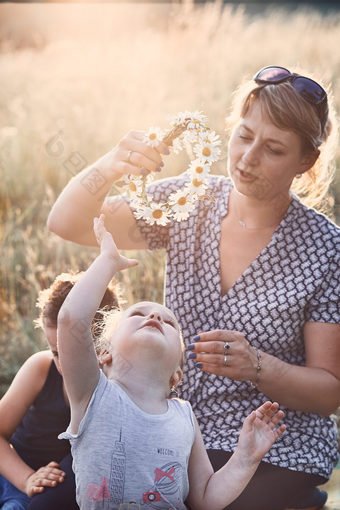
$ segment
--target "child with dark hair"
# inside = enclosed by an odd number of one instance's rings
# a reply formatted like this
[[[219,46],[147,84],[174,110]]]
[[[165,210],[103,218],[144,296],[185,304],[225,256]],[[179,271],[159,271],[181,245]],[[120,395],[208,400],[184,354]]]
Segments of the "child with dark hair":
[[[71,467],[72,459],[68,442],[58,440],[58,434],[64,430],[70,419],[70,409],[59,361],[57,342],[57,321],[58,313],[68,294],[80,277],[81,273],[73,274],[65,273],[58,275],[50,287],[40,292],[37,305],[40,310],[39,318],[35,322],[45,333],[49,349],[33,354],[23,365],[15,377],[10,387],[0,402],[0,507],[4,510],[45,509],[76,509],[74,474]],[[101,312],[119,308],[115,285],[111,283],[106,290],[91,325],[94,339],[101,333]]]

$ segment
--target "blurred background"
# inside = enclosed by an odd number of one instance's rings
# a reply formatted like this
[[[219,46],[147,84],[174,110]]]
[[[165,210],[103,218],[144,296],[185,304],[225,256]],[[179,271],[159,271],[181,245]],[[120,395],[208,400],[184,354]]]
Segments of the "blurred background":
[[[209,119],[210,127],[217,131],[226,144],[225,122],[234,88],[265,65],[276,64],[291,68],[298,66],[332,86],[338,113],[340,110],[340,12],[329,2],[301,6],[297,1],[286,5],[280,3],[243,5],[236,3],[195,3],[188,1],[182,3],[0,4],[0,67],[1,71],[0,162],[0,397],[4,392],[19,367],[30,354],[46,346],[41,330],[35,330],[32,322],[38,312],[35,305],[39,290],[48,286],[59,272],[85,269],[96,255],[97,249],[78,246],[60,239],[48,232],[45,226],[48,213],[61,190],[72,176],[112,148],[129,129],[146,129],[151,126],[167,127],[169,116],[184,110],[203,110]],[[144,299],[163,301],[164,252],[132,254],[140,260],[139,266],[120,276],[128,302]],[[161,177],[178,173],[186,168],[187,156],[169,156]],[[340,223],[340,181],[338,172],[332,188],[331,215]],[[225,158],[213,167],[213,173],[225,173]],[[337,168],[340,162],[338,151]]]

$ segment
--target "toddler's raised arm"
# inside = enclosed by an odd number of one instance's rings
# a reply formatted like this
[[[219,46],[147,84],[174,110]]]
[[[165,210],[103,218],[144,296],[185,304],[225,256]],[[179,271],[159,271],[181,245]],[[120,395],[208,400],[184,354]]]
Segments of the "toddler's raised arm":
[[[58,350],[64,379],[71,406],[71,432],[76,432],[81,419],[85,412],[90,399],[99,379],[99,368],[91,332],[91,322],[99,306],[108,284],[117,271],[136,265],[138,261],[126,258],[119,253],[111,235],[106,230],[104,224],[104,214],[94,220],[94,230],[97,241],[100,246],[100,253],[81,278],[74,286],[67,297],[59,312],[57,329],[58,333]]]

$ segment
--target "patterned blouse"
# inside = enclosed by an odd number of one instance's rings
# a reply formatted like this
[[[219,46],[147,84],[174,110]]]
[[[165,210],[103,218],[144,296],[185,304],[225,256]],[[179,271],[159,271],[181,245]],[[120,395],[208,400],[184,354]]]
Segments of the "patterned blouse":
[[[185,343],[189,344],[199,330],[227,329],[241,332],[253,346],[293,365],[305,365],[305,353],[303,337],[303,327],[307,321],[333,323],[340,323],[340,229],[324,216],[304,206],[294,195],[285,216],[274,233],[271,240],[225,295],[221,296],[220,263],[219,250],[222,220],[228,210],[228,197],[233,185],[228,178],[210,175],[207,193],[215,197],[216,202],[200,200],[187,220],[180,222],[173,221],[165,226],[149,225],[143,220],[137,220],[138,227],[146,239],[151,250],[165,248],[167,252],[167,264],[165,290],[166,304],[173,312],[181,325]],[[206,448],[232,451],[236,448],[239,432],[245,417],[268,398],[245,381],[241,382],[201,371],[188,359],[185,368],[183,382],[180,388],[181,397],[190,401],[201,429]],[[322,476],[328,478],[338,458],[336,426],[332,419],[318,414],[292,410],[281,406],[285,414],[286,433],[274,444],[263,460],[278,466]],[[148,188],[156,202],[166,202],[169,194],[183,187],[188,177],[182,176],[159,181]]]

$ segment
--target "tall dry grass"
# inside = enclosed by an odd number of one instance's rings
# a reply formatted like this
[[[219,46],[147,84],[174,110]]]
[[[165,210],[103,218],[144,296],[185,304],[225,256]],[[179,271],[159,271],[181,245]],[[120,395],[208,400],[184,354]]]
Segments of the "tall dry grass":
[[[146,128],[153,124],[166,127],[168,115],[184,109],[202,109],[209,117],[210,125],[224,137],[224,120],[230,105],[232,91],[245,77],[249,78],[259,67],[272,63],[293,67],[299,65],[332,83],[339,112],[340,103],[340,15],[322,17],[312,10],[293,13],[277,10],[250,18],[240,8],[236,10],[217,2],[204,5],[182,4],[140,4],[4,5],[0,7],[0,61],[1,75],[0,162],[1,278],[0,301],[0,391],[3,392],[25,358],[45,344],[41,333],[33,329],[32,321],[36,316],[35,303],[39,289],[49,284],[58,273],[71,269],[84,269],[95,256],[97,250],[77,246],[57,238],[45,229],[47,215],[59,192],[75,172],[107,151],[131,128]],[[163,295],[164,253],[137,253],[141,266],[121,275],[128,300],[148,299],[162,301]],[[184,160],[171,157],[164,174],[176,174]],[[225,160],[215,166],[215,172],[225,172]],[[340,190],[336,199],[340,203]]]

